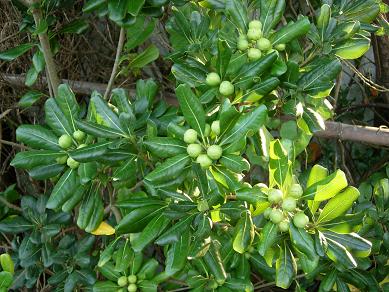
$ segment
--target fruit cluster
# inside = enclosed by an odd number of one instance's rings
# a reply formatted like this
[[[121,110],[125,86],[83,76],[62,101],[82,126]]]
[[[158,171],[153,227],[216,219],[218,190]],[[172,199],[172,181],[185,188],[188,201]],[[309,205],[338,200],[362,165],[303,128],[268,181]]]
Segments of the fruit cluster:
[[[220,146],[216,144],[212,145],[207,145],[198,141],[198,133],[193,129],[188,129],[184,134],[184,141],[188,144],[187,148],[187,152],[190,157],[196,160],[204,170],[210,167],[214,161],[218,160],[222,155],[223,150]],[[220,133],[220,121],[214,121],[211,125],[207,124],[206,125],[204,133],[204,139],[211,137],[212,138],[216,138]]]
[[[309,218],[304,213],[297,208],[297,202],[301,197],[303,193],[302,187],[298,184],[293,184],[288,192],[286,197],[281,190],[277,189],[268,189],[268,200],[271,206],[266,209],[264,213],[264,217],[268,219],[275,224],[277,224],[281,232],[287,232],[289,229],[289,219],[292,218],[293,224],[298,228],[304,228],[309,222]]]
[[[138,288],[136,284],[137,282],[137,276],[135,275],[129,275],[128,277],[126,276],[120,276],[122,277],[118,278],[117,283],[120,287],[124,287],[127,286],[127,290],[130,292],[136,292]]]
[[[83,144],[84,141],[86,137],[85,133],[79,130],[78,130],[73,133],[73,137],[73,138],[70,135],[64,134],[63,135],[59,137],[58,142],[59,145],[62,149],[67,150],[73,145],[73,139],[78,143],[77,149],[87,146],[87,144]],[[78,168],[79,164],[80,163],[76,161],[72,158],[67,155],[62,156],[64,157],[60,157],[56,159],[57,163],[60,164],[64,164],[66,163],[70,168],[74,169]]]
[[[223,96],[228,96],[233,94],[235,90],[234,85],[229,81],[221,81],[220,75],[214,72],[212,72],[207,75],[206,80],[207,85],[214,87],[219,85],[219,90],[220,94],[225,95]]]
[[[249,27],[247,33],[248,34],[242,34],[238,37],[237,46],[238,50],[243,51],[247,51],[248,58],[252,61],[258,60],[262,55],[262,53],[268,52],[272,49],[272,45],[271,41],[263,36],[262,28],[262,24],[259,20],[254,20],[249,23]],[[285,44],[279,44],[275,46],[275,50],[281,51],[285,50]]]

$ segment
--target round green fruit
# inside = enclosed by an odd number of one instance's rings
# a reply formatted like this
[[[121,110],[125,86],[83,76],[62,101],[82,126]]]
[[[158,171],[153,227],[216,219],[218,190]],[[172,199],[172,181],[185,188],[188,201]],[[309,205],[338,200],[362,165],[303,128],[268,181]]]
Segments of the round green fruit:
[[[256,48],[250,48],[248,51],[248,57],[251,61],[255,61],[259,59],[260,59],[262,54],[260,50]]]
[[[189,144],[192,144],[196,142],[197,138],[197,133],[196,131],[192,129],[188,129],[184,134],[184,141]]]
[[[72,137],[66,134],[64,134],[58,139],[58,143],[60,147],[64,149],[68,149],[72,144]]]
[[[225,96],[232,95],[234,92],[234,86],[231,82],[227,81],[223,81],[220,85],[219,90],[220,93]]]
[[[214,72],[212,72],[208,74],[206,78],[206,83],[210,86],[216,86],[220,84],[221,82],[220,76],[216,73]]]
[[[289,222],[285,221],[281,221],[278,225],[280,231],[283,232],[287,232],[289,229]]]
[[[272,208],[268,207],[269,208],[265,209],[264,213],[264,217],[267,219],[269,219],[270,215],[272,211]]]
[[[199,144],[189,144],[187,147],[187,152],[190,157],[195,158],[196,158],[201,154],[202,150],[202,146]]]
[[[126,276],[122,276],[118,278],[117,283],[120,287],[123,287],[127,285],[128,284],[127,279],[127,277]]]
[[[246,40],[248,39],[239,39],[237,44],[237,48],[241,51],[244,51],[248,49],[249,45],[248,41]]]
[[[207,150],[207,154],[211,159],[215,160],[219,159],[222,155],[222,148],[218,145],[211,145]]]
[[[252,22],[251,20],[248,26],[249,26],[249,29],[256,29],[261,30],[262,28],[262,24],[261,22],[257,20],[253,20]]]
[[[303,190],[300,184],[292,184],[289,190],[288,195],[289,196],[295,198],[300,198],[303,194]]]
[[[262,51],[266,51],[270,50],[272,46],[270,41],[268,39],[264,38],[260,38],[257,42],[257,47]]]
[[[79,142],[81,142],[85,139],[86,135],[83,131],[79,130],[78,130],[74,132],[73,135],[74,139]]]
[[[286,45],[284,44],[279,44],[275,46],[275,49],[278,51],[284,51],[286,47]]]
[[[220,133],[220,122],[221,121],[217,120],[213,122],[212,121],[211,128],[212,131],[217,137]]]
[[[281,210],[277,209],[273,209],[270,214],[269,218],[274,224],[278,224],[279,223],[284,219],[283,212]]]
[[[304,228],[309,222],[309,218],[302,212],[298,212],[300,213],[295,214],[293,218],[293,222],[296,227],[299,228]]]
[[[129,292],[136,292],[137,290],[137,285],[135,284],[130,284],[127,289],[128,291]]]
[[[268,193],[268,201],[272,203],[278,203],[282,200],[283,196],[282,191],[278,189],[270,189]]]
[[[72,158],[70,156],[67,160],[67,164],[70,168],[74,169],[78,168],[79,164],[80,163],[76,161]]]
[[[250,28],[247,33],[247,36],[249,40],[259,40],[261,38],[262,34],[261,30],[259,29],[252,29]]]
[[[135,284],[137,281],[137,276],[135,275],[129,275],[128,278],[128,283],[133,284]]]
[[[291,212],[295,210],[296,208],[296,200],[293,198],[289,197],[284,200],[283,199],[282,205],[282,209],[285,211],[287,211]]]
[[[196,162],[199,163],[202,168],[205,169],[209,168],[212,164],[212,160],[208,157],[209,156],[205,154],[201,154],[197,157]]]
[[[56,162],[59,164],[66,164],[68,157],[69,156],[65,155],[64,156],[56,158]]]
[[[204,136],[207,137],[210,135],[211,129],[210,125],[208,124],[205,125]]]

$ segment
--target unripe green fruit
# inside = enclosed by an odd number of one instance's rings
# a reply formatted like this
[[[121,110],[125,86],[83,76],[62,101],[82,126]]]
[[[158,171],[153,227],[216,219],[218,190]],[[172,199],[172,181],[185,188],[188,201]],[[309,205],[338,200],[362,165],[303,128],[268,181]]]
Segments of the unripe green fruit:
[[[220,122],[221,121],[217,120],[213,122],[212,121],[211,128],[212,131],[217,137],[220,133]]]
[[[217,289],[218,285],[218,284],[215,280],[211,279],[213,280],[210,280],[207,286],[207,288],[211,289],[214,290],[212,289]]]
[[[65,155],[64,156],[56,158],[56,162],[59,164],[65,164],[67,161],[68,157],[69,156]]]
[[[237,44],[237,48],[242,51],[244,51],[248,49],[249,45],[248,41],[245,39],[239,39]]]
[[[283,232],[287,232],[289,229],[289,222],[285,221],[281,221],[278,225],[280,231]]]
[[[212,164],[212,160],[208,157],[209,156],[205,154],[201,154],[197,157],[196,162],[199,163],[202,168],[205,169],[209,168]]]
[[[137,285],[135,284],[130,284],[127,289],[128,291],[129,292],[136,292],[137,290]]]
[[[67,160],[67,164],[70,168],[74,169],[78,168],[79,164],[80,163],[76,161],[72,158],[70,156]]]
[[[260,59],[260,58],[262,54],[260,50],[255,48],[250,48],[248,51],[248,58],[253,61],[255,61],[259,59]]]
[[[276,50],[279,51],[284,51],[286,47],[286,45],[284,44],[277,44],[275,47]]]
[[[187,147],[187,152],[189,156],[193,158],[197,158],[201,153],[202,152],[202,148],[200,144],[189,144]]]
[[[207,150],[207,154],[211,159],[215,160],[219,159],[222,155],[222,148],[218,145],[211,145]]]
[[[82,142],[85,139],[86,135],[83,131],[79,130],[78,130],[74,132],[73,135],[74,139],[78,142]]]
[[[260,38],[257,42],[257,47],[262,51],[266,51],[270,50],[272,46],[270,41],[268,39],[264,38]]]
[[[184,141],[189,144],[192,144],[196,142],[197,138],[197,133],[196,131],[192,129],[188,129],[184,134]]]
[[[127,278],[126,276],[122,276],[118,278],[117,283],[120,287],[122,287],[126,286],[128,282],[127,283]]]
[[[262,34],[261,30],[259,29],[252,29],[250,28],[247,33],[247,36],[249,40],[259,40],[261,38]]]
[[[197,203],[197,207],[198,211],[202,212],[206,212],[205,211],[209,210],[209,206],[207,201],[205,200],[201,200]]]
[[[283,210],[291,212],[295,210],[296,208],[296,200],[293,198],[289,197],[284,200],[283,200],[282,204],[282,208]]]
[[[212,72],[208,74],[206,78],[206,83],[210,86],[215,86],[219,85],[221,81],[220,77],[217,73],[213,72]]]
[[[278,189],[270,189],[268,195],[268,201],[272,203],[277,203],[281,201],[283,196],[282,191]]]
[[[254,21],[250,21],[248,27],[249,25],[249,29],[257,29],[261,30],[262,28],[262,24],[261,22],[257,20],[252,20]]]
[[[224,81],[220,84],[219,91],[222,95],[226,96],[230,95],[234,93],[234,86],[231,82],[227,81]]]
[[[300,184],[292,184],[289,190],[288,195],[289,196],[295,198],[300,198],[303,194],[303,190]]]
[[[295,214],[293,218],[293,222],[296,227],[299,228],[304,228],[309,222],[309,218],[302,212],[298,212],[300,213]]]
[[[210,125],[208,124],[205,125],[204,136],[207,137],[210,135],[211,129]]]
[[[268,207],[269,208],[265,209],[264,213],[264,217],[267,219],[269,219],[269,217],[272,211],[272,208]]]
[[[129,275],[128,278],[128,283],[133,284],[135,284],[137,281],[137,276],[135,275]]]
[[[58,143],[61,148],[65,149],[69,148],[72,144],[72,140],[71,136],[67,135],[68,134],[64,134],[58,139]]]
[[[271,212],[269,217],[271,221],[275,224],[276,224],[280,223],[283,219],[284,218],[283,216],[283,212],[281,210],[277,209],[273,209]]]

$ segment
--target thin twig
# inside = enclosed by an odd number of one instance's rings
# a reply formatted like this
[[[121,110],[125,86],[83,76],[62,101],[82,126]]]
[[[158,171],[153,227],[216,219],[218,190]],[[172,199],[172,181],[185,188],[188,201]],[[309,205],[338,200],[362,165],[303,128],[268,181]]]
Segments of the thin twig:
[[[9,208],[15,210],[19,212],[23,211],[22,210],[21,208],[7,201],[4,197],[0,197],[0,202]]]
[[[123,48],[125,39],[126,31],[123,27],[120,30],[120,34],[118,43],[117,48],[115,60],[111,74],[104,96],[104,99],[107,100],[110,93],[116,77],[117,73],[118,65],[119,67],[120,58]]]
[[[53,55],[51,50],[48,36],[46,32],[38,34],[38,37],[40,42],[44,57],[48,74],[48,78],[50,79],[50,83],[52,86],[53,91],[55,96],[57,96],[57,92],[59,84],[59,79],[56,68]],[[35,7],[31,10],[33,16],[36,27],[40,27],[39,26],[43,18],[41,9]],[[28,7],[37,6],[36,4],[40,4],[40,0],[29,0],[24,3],[28,3]]]
[[[27,149],[29,148],[25,146],[20,144],[5,140],[1,139],[0,138],[0,143],[2,144],[9,145],[15,147],[17,147],[23,149]]]

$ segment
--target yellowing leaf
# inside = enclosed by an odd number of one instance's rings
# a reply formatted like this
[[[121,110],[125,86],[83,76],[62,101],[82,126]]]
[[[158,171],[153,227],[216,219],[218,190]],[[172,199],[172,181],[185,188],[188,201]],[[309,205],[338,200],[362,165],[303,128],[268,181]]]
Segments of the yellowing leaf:
[[[115,229],[110,225],[104,221],[103,221],[96,230],[92,231],[91,234],[96,235],[111,235],[115,234]]]

